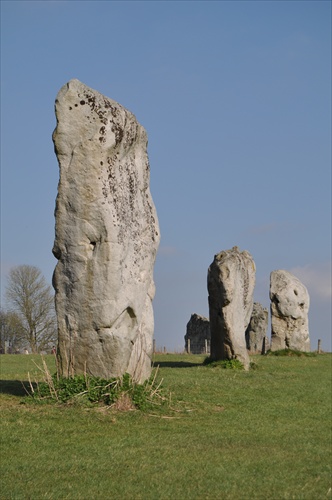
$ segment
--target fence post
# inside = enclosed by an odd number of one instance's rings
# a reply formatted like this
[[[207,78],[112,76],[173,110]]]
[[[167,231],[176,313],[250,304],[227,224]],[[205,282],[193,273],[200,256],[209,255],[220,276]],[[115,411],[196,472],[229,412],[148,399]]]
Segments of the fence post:
[[[188,337],[187,344],[187,353],[190,354],[190,340]]]
[[[266,354],[267,348],[266,349],[267,343],[267,338],[265,335],[263,338],[262,349],[261,354],[264,355]]]
[[[318,345],[317,352],[320,353],[321,353],[321,339],[318,339]]]
[[[208,342],[206,338],[205,341],[205,354],[208,354]]]
[[[163,352],[166,353],[166,347],[164,345]]]
[[[155,354],[156,350],[156,341],[157,340],[153,339],[153,354]]]

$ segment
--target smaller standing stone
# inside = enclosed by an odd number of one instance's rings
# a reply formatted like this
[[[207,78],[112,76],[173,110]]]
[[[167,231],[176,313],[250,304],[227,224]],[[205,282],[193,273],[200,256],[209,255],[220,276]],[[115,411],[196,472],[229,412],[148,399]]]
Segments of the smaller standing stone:
[[[250,362],[245,339],[245,332],[249,323],[253,307],[253,295],[255,283],[255,264],[249,252],[245,251],[241,252],[238,247],[234,247],[230,250],[223,251],[216,255],[208,271],[208,284],[211,339],[211,360],[225,360],[238,359],[243,365],[245,369],[249,369]]]
[[[271,350],[292,349],[302,351],[310,351],[310,343],[308,323],[309,300],[309,294],[306,288],[299,279],[290,273],[284,270],[276,270],[271,273],[270,280],[271,320]]]
[[[268,310],[262,306],[262,304],[255,302],[253,305],[253,309],[251,318],[245,334],[247,348],[250,353],[256,353],[265,354],[266,350],[268,350],[267,339],[266,335],[268,326]]]
[[[191,315],[189,322],[187,323],[185,339],[185,349],[188,353],[190,344],[190,352],[193,354],[202,354],[206,353],[206,346],[209,354],[210,348],[210,341],[211,337],[210,330],[210,323],[208,319],[195,313]]]

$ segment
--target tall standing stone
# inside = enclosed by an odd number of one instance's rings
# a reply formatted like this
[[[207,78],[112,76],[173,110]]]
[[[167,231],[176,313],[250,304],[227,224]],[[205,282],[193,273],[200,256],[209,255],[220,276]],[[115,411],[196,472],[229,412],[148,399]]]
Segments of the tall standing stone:
[[[58,261],[53,277],[58,325],[58,361],[60,373],[65,376],[85,372],[94,376],[109,378],[129,373],[138,381],[144,381],[150,374],[154,324],[152,302],[154,295],[153,267],[160,237],[157,217],[149,187],[149,165],[147,153],[147,134],[132,113],[114,101],[89,88],[77,80],[70,80],[58,93],[55,107],[57,123],[53,138],[60,169],[60,175],[55,212],[56,230],[53,252]]]
[[[270,278],[271,321],[271,350],[291,349],[303,351],[310,351],[310,344],[308,318],[309,304],[310,300],[308,291],[298,278],[287,271],[283,270],[276,270],[271,273]]]
[[[238,359],[243,365],[245,369],[249,369],[249,357],[246,346],[245,332],[250,320],[253,307],[253,295],[255,283],[255,264],[251,255],[246,251],[240,252],[239,247],[234,247],[230,250],[223,251],[216,255],[208,271],[208,286],[211,336],[211,358],[215,360]]]
[[[253,308],[251,318],[245,334],[247,347],[250,353],[259,353],[264,354],[269,347],[267,344],[268,313],[268,310],[259,303],[254,301]]]

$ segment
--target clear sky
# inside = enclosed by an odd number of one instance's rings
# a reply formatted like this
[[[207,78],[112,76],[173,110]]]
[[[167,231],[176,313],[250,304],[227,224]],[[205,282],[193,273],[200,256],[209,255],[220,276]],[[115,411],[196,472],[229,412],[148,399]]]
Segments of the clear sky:
[[[155,268],[156,296],[154,303],[156,345],[179,351],[183,350],[187,323],[192,313],[208,316],[206,275],[215,254],[236,245],[252,254],[257,267],[255,299],[269,308],[269,275],[272,270],[285,269],[295,274],[308,288],[311,299],[309,322],[312,349],[321,338],[323,350],[331,349],[331,1],[326,1],[78,1],[11,1],[1,1],[1,285],[3,293],[8,271],[12,266],[26,264],[38,266],[50,283],[56,261],[51,252],[54,236],[54,211],[58,177],[58,167],[51,138],[55,126],[54,103],[57,91],[73,77],[120,103],[134,113],[148,133],[152,193],[159,217],[162,238]]]

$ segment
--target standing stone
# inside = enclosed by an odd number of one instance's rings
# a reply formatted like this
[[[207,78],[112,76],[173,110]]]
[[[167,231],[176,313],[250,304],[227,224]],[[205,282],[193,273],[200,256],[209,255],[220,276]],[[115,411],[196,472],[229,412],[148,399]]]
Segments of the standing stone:
[[[190,342],[190,352],[193,354],[201,354],[206,353],[206,345],[209,352],[211,335],[210,332],[210,323],[208,319],[195,313],[191,315],[189,322],[187,323],[185,339],[185,349],[188,353],[188,339]]]
[[[305,286],[292,274],[284,270],[276,270],[271,273],[270,280],[271,320],[271,350],[292,349],[302,351],[310,351],[310,344],[308,322],[309,301],[310,301],[308,292]]]
[[[247,348],[250,353],[259,353],[264,354],[269,347],[267,344],[267,340],[268,316],[268,310],[259,303],[254,301],[253,309],[250,321],[245,334]]]
[[[245,332],[250,320],[253,307],[253,294],[255,283],[255,264],[251,255],[246,251],[240,252],[239,247],[234,247],[230,250],[223,251],[216,255],[208,271],[208,286],[211,336],[211,358],[215,360],[223,360],[238,359],[243,365],[245,369],[249,369],[250,362],[245,339]]]
[[[151,360],[154,323],[152,301],[155,291],[153,277],[153,268],[160,237],[157,216],[149,188],[149,165],[147,153],[147,134],[132,113],[114,101],[89,88],[77,80],[71,80],[58,92],[55,108],[57,123],[53,138],[60,169],[60,175],[55,213],[56,223],[53,253],[58,260],[53,279],[58,323],[58,362],[60,374],[64,376],[81,373],[108,378],[120,376],[127,372],[140,382],[148,378],[151,372]]]

